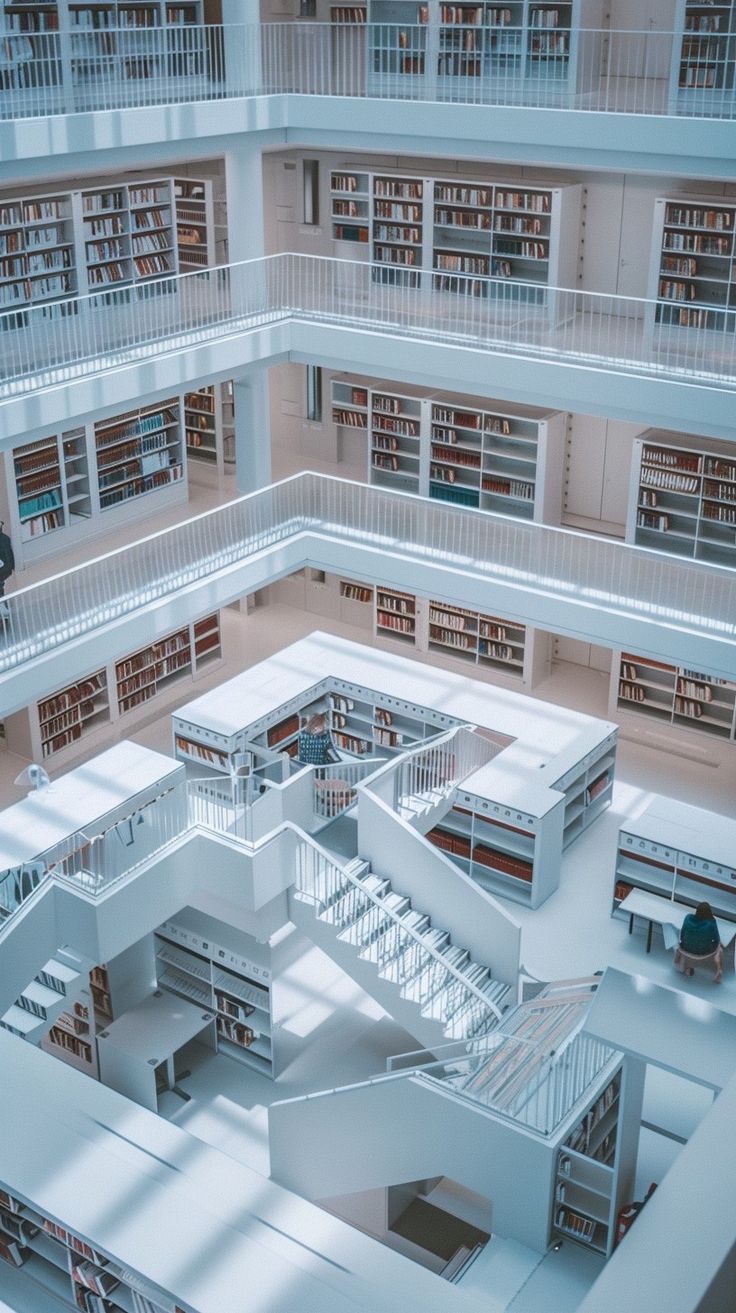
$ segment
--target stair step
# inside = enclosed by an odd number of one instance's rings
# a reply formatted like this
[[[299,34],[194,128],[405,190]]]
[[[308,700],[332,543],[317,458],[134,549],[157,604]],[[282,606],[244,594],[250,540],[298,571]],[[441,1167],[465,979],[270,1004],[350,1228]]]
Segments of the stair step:
[[[66,996],[71,988],[79,979],[81,971],[81,961],[79,969],[75,969],[63,961],[57,958],[53,958],[48,961],[37,975],[36,980],[51,989],[57,991],[61,996]]]
[[[399,959],[415,941],[409,930],[413,930],[415,934],[420,934],[429,927],[429,917],[410,909],[402,918],[402,922],[391,927],[371,946],[370,959],[376,962],[381,976],[386,976],[386,968]]]
[[[48,1012],[64,1002],[65,995],[34,979],[22,992],[16,1001],[18,1005],[34,1015],[40,1020],[47,1019]]]
[[[0,1019],[0,1025],[23,1039],[40,1025],[42,1018],[33,1015],[14,1003],[3,1015]]]
[[[381,935],[383,931],[395,922],[391,912],[399,915],[410,906],[408,899],[390,892],[379,904],[370,903],[363,915],[339,934],[338,938],[359,948],[368,946]]]
[[[449,941],[449,933],[432,926],[421,937],[421,942],[412,941],[391,965],[391,969],[385,973],[387,978],[404,987],[409,985],[426,967],[428,960],[432,960],[426,950],[429,945],[439,952]]]

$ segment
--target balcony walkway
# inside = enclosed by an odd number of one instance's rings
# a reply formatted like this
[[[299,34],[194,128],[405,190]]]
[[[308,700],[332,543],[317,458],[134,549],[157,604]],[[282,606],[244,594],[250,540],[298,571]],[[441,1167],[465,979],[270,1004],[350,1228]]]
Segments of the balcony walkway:
[[[279,255],[143,283],[133,287],[64,300],[0,315],[0,400],[20,397],[203,344],[247,334],[271,324],[306,324],[352,329],[553,362],[589,365],[606,371],[735,390],[736,386],[736,316],[709,310],[713,327],[697,329],[659,323],[656,302],[492,278],[453,277],[454,291],[437,290],[431,271],[422,274],[422,286],[407,285],[419,275],[372,264],[286,253]]]
[[[306,565],[445,599],[614,648],[622,646],[732,679],[736,677],[736,573],[565,530],[533,524],[313,474],[302,474],[240,499],[57,576],[8,595],[0,639],[0,714],[59,688],[71,674],[90,670],[206,611],[217,608]]]

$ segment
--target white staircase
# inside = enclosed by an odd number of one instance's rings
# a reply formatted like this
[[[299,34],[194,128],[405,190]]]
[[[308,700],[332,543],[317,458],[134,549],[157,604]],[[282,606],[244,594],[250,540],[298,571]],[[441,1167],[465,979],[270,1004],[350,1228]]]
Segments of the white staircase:
[[[308,848],[312,861],[298,863],[297,880],[290,894],[290,917],[420,1042],[428,1046],[483,1035],[497,1027],[511,991],[508,985],[494,978],[489,966],[473,961],[468,951],[452,943],[449,931],[432,926],[428,916],[413,908],[410,899],[393,890],[389,881],[370,871],[368,864],[357,857],[341,867],[318,848]]]
[[[68,948],[61,948],[54,957],[49,960],[30,983],[24,988],[14,1004],[0,1017],[0,1026],[18,1036],[35,1042],[41,1038],[77,997],[86,980],[88,970],[77,955]]]

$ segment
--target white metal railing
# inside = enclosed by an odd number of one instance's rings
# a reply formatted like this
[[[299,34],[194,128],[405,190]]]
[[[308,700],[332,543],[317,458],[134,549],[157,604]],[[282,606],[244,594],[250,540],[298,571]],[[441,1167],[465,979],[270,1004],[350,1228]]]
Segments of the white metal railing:
[[[280,254],[211,269],[153,279],[139,284],[2,311],[0,319],[0,400],[104,373],[123,365],[282,323],[296,331],[299,325],[338,327],[446,344],[557,362],[591,364],[616,372],[736,388],[736,308],[704,307],[701,327],[681,327],[678,303],[553,287],[498,277],[448,274],[293,253]],[[263,359],[271,358],[272,343],[265,342]]]
[[[426,941],[422,933],[406,923],[402,916],[384,903],[380,896],[369,890],[360,878],[351,871],[339,865],[327,851],[305,836],[300,839],[295,831],[294,860],[295,870],[294,888],[302,897],[314,903],[317,914],[340,899],[342,912],[348,919],[364,911],[375,914],[376,922],[391,923],[396,927],[397,942],[408,955],[404,961],[413,974],[417,974],[423,964],[436,964],[449,977],[453,978],[468,1000],[479,1005],[498,1021],[501,1017],[501,1012],[497,1005],[443,956],[442,952]]]
[[[354,761],[342,760],[336,763],[313,767],[313,807],[315,816],[321,819],[335,819],[346,811],[355,803],[357,796],[356,786],[384,764],[385,758],[371,756],[367,761]]]
[[[429,797],[447,798],[464,778],[490,761],[501,751],[501,747],[479,736],[466,727],[457,727],[428,745],[413,747],[396,761],[396,809],[411,813]]]
[[[458,1094],[543,1136],[550,1136],[581,1101],[601,1073],[616,1055],[615,1050],[583,1032],[578,1032],[559,1052],[547,1053],[541,1045],[518,1036],[494,1033],[474,1043],[474,1053],[417,1064],[415,1070],[440,1080]]]
[[[287,22],[262,24],[170,25],[153,28],[112,27],[41,32],[3,32],[0,48],[0,118],[40,117],[53,114],[217,100],[259,95],[326,95],[472,105],[572,108],[583,111],[734,118],[734,48],[727,32],[657,31],[474,24],[347,24]]]
[[[237,799],[230,777],[220,778],[213,776],[199,779],[188,779],[187,786],[188,820],[190,825],[197,826],[249,843],[252,839],[249,804]]]
[[[349,1091],[411,1079],[426,1080],[436,1089],[467,1100],[498,1118],[510,1121],[546,1138],[552,1135],[577,1107],[582,1111],[602,1073],[620,1057],[617,1051],[584,1033],[576,1035],[562,1053],[543,1056],[538,1069],[520,1089],[517,1102],[511,1104],[500,1094],[495,1097],[489,1087],[483,1095],[471,1087],[472,1078],[494,1063],[509,1074],[516,1069],[520,1071],[538,1061],[537,1045],[493,1030],[488,1036],[468,1042],[475,1051],[469,1055],[418,1063],[350,1085],[328,1089],[279,1101],[279,1105],[302,1103],[322,1098],[338,1096]]]
[[[87,894],[98,895],[179,837],[188,828],[186,788],[183,781],[148,801],[142,801],[139,806],[98,833],[76,832],[21,865],[0,874],[0,921],[9,918],[43,882],[50,878],[64,882]]]
[[[226,570],[239,562],[296,538],[304,538],[303,564],[310,562],[308,534],[371,551],[370,577],[374,577],[376,548],[406,561],[429,562],[484,582],[517,586],[521,593],[576,601],[630,620],[646,619],[677,630],[736,644],[736,573],[574,531],[524,522],[306,472],[246,496],[6,597],[10,617],[0,635],[0,675],[99,628]]]

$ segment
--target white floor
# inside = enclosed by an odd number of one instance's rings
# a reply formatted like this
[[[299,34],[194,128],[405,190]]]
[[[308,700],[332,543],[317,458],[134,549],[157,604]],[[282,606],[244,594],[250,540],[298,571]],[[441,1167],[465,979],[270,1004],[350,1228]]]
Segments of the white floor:
[[[193,1096],[188,1104],[168,1095],[165,1114],[192,1134],[268,1174],[267,1109],[272,1101],[361,1080],[385,1070],[387,1056],[416,1048],[415,1042],[320,950],[302,940],[289,974],[291,1010],[278,1039],[284,1069],[275,1083],[225,1056],[197,1055],[183,1086]],[[560,888],[536,913],[510,902],[507,907],[522,925],[522,959],[528,970],[543,978],[588,974],[611,963],[701,995],[736,1013],[736,977],[729,973],[717,993],[707,980],[675,978],[670,956],[657,941],[647,956],[642,933],[629,937],[626,920],[610,918],[616,831],[624,819],[640,812],[652,790],[727,813],[732,812],[736,771],[733,749],[705,761],[655,749],[623,737],[620,746],[613,806],[565,853]],[[600,1259],[572,1241],[544,1256],[496,1237],[465,1275],[463,1286],[478,1293],[489,1312],[506,1308],[511,1313],[571,1313],[599,1271]],[[648,1076],[636,1184],[637,1197],[662,1176],[709,1106],[711,1097],[700,1088],[655,1070]],[[229,660],[206,681],[215,684],[319,626],[370,643],[367,633],[282,606],[270,606],[245,615],[231,608],[222,613]],[[606,717],[608,676],[583,667],[561,664],[534,695]],[[170,748],[170,720],[160,710],[128,734],[140,742],[167,752]],[[0,752],[0,802],[19,797],[11,782],[21,759]],[[28,1313],[51,1313],[54,1304],[40,1300]],[[28,1308],[3,1289],[12,1311]],[[190,688],[171,698],[174,705],[192,695]]]

